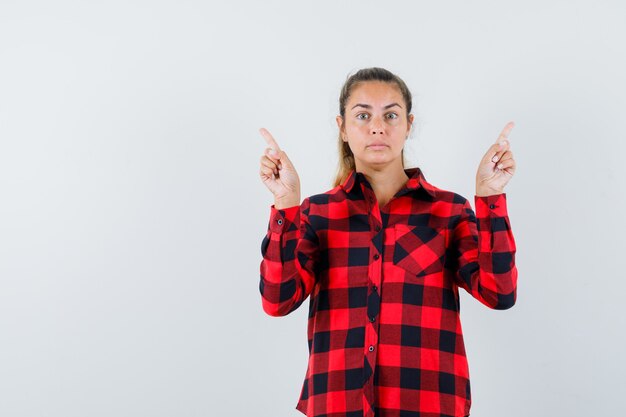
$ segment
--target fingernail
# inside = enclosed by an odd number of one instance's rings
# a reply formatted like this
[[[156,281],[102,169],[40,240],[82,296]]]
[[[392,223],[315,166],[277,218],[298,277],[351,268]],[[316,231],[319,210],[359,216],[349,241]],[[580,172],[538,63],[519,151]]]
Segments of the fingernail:
[[[494,162],[494,163],[498,161],[498,156],[496,155],[492,158],[492,162]]]
[[[508,141],[504,140],[500,142],[500,148],[502,148],[508,143],[506,142]]]
[[[269,152],[270,155],[275,156],[277,155],[277,153],[274,149],[270,149]]]
[[[278,164],[278,168],[279,170],[282,169],[282,164]]]
[[[499,164],[498,167],[500,169],[504,168],[503,167],[503,164]]]

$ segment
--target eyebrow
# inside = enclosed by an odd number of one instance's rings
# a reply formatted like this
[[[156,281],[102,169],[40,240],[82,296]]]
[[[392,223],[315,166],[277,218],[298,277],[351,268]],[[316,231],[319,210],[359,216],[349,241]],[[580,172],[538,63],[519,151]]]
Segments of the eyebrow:
[[[351,108],[353,109],[359,106],[367,109],[371,109],[372,107],[371,105],[358,103],[356,105]],[[395,106],[402,108],[398,103],[393,103],[383,107],[383,109],[387,109],[392,107]]]

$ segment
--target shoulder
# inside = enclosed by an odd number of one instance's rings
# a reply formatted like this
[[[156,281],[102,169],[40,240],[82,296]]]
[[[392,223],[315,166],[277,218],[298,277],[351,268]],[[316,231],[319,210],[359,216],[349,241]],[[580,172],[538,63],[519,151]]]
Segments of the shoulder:
[[[460,194],[453,191],[448,190],[433,186],[436,192],[436,196],[434,200],[455,205],[464,206],[469,200]]]
[[[439,187],[429,182],[422,178],[422,183],[421,183],[424,188],[425,189],[420,191],[427,191],[423,194],[428,194],[431,199],[433,203],[439,203],[464,206],[468,201],[465,197],[460,194],[450,190]]]
[[[449,227],[454,227],[461,219],[474,216],[473,210],[469,200],[459,193],[449,190],[434,186],[431,183],[430,188],[435,191],[435,196],[431,197],[433,206],[432,212],[438,214],[443,218],[447,218]]]
[[[455,229],[464,219],[466,220],[475,221],[475,214],[469,200],[459,193],[437,187],[431,186],[436,192],[436,196],[433,200],[434,207],[432,211],[441,213],[441,216],[447,218],[448,226],[449,229]]]
[[[338,185],[331,189],[321,193],[311,195],[305,199],[308,205],[313,206],[326,205],[333,202],[338,202],[346,199],[346,193],[340,185]]]

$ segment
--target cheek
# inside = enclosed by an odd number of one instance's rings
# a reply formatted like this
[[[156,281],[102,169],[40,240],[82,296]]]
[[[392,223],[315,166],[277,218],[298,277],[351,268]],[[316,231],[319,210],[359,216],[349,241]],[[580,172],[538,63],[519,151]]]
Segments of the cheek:
[[[366,128],[367,128],[367,124],[363,122],[353,122],[348,125],[348,129],[357,130],[362,130]]]

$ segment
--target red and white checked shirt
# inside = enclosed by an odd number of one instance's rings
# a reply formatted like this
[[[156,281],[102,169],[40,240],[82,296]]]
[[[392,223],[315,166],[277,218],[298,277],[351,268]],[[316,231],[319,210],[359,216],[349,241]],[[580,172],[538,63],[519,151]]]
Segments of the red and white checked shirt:
[[[278,209],[272,204],[267,234],[261,244],[260,290],[264,312],[272,316],[283,316],[295,310],[310,295],[307,333],[309,353],[308,366],[296,409],[310,417],[462,417],[470,414],[471,399],[469,373],[460,319],[459,286],[491,309],[508,309],[516,303],[517,271],[514,260],[515,244],[507,212],[505,193],[475,199],[476,215],[467,199],[455,193],[437,188],[427,182],[418,167],[404,170],[410,178],[402,189],[381,209],[370,184],[362,173],[353,171],[344,183],[324,193],[305,198],[300,206]]]

